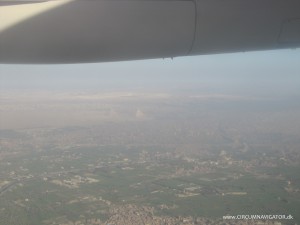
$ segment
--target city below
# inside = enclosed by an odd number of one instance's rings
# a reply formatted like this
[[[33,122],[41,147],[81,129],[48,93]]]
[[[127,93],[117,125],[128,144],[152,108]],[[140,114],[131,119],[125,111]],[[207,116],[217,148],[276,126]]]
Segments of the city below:
[[[75,93],[62,92],[53,94],[45,92],[12,94],[8,91],[1,94],[0,118],[0,225],[7,225],[152,225],[180,225],[213,224],[217,225],[258,224],[275,225],[286,224],[300,224],[300,118],[300,106],[292,101],[268,98],[251,98],[246,96],[176,92],[90,92]],[[225,215],[293,215],[293,220],[223,220]]]

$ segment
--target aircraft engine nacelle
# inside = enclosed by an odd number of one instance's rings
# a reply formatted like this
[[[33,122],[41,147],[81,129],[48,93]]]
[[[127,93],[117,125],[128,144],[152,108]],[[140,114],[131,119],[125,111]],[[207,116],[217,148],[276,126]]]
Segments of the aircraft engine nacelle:
[[[294,48],[300,46],[300,0],[153,0],[62,0],[36,1],[0,0],[0,63],[72,63],[99,62],[171,57],[204,54],[284,48]]]

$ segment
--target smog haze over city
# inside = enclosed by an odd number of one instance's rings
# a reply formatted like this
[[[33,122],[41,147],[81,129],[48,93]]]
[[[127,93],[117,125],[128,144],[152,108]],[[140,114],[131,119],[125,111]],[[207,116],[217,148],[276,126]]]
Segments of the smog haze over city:
[[[108,63],[58,65],[0,65],[0,225],[136,225],[147,224],[151,225],[242,224],[300,224],[300,215],[300,50],[285,50],[228,54]],[[276,218],[233,219],[239,215],[282,215]]]

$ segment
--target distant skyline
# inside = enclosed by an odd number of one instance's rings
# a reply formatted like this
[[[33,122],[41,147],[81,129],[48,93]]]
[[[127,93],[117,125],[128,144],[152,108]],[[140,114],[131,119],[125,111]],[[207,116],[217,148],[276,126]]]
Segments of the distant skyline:
[[[264,90],[280,94],[300,95],[299,86],[300,88],[300,49],[289,49],[285,50],[280,50],[224,54],[180,57],[172,59],[158,59],[120,62],[104,63],[80,64],[54,65],[10,65],[0,64],[0,91],[9,90],[98,90],[110,89],[112,90],[125,89],[150,88],[184,88],[200,86],[216,92],[231,91],[250,91],[256,89],[260,92]]]

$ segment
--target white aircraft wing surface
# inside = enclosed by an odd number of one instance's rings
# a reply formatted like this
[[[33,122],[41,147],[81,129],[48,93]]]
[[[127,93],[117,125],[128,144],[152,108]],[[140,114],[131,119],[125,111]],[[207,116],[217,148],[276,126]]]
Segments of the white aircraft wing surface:
[[[101,62],[172,57],[192,55],[209,54],[285,48],[296,48],[300,46],[300,0],[51,0],[47,1],[21,0],[0,0],[0,63],[30,63],[34,64],[49,63],[72,63]]]

